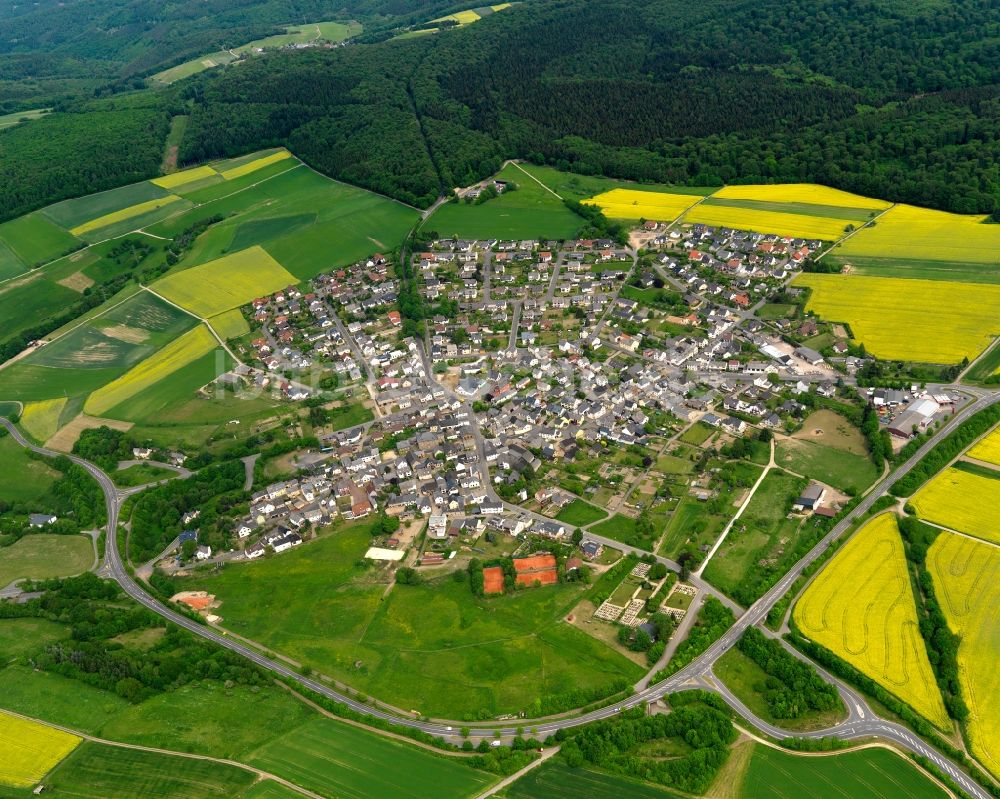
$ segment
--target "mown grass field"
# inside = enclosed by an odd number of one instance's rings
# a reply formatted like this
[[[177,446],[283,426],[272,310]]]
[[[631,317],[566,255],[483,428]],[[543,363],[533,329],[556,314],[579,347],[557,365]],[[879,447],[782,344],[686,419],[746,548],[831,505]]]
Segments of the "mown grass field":
[[[826,320],[849,323],[855,341],[863,342],[870,353],[880,358],[942,364],[957,363],[965,357],[973,359],[1000,334],[1000,316],[994,310],[1000,306],[1000,286],[977,284],[831,274],[804,274],[795,279],[796,285],[809,287],[812,291],[807,307]],[[921,330],[921,336],[912,335],[913,330]]]
[[[61,475],[54,469],[44,460],[28,457],[25,449],[18,444],[7,434],[0,438],[0,497],[9,502],[35,502],[43,498]]]
[[[887,513],[872,518],[843,546],[812,582],[794,608],[793,619],[804,634],[859,669],[943,729],[949,729],[949,721],[919,632],[915,601],[912,592],[902,542],[894,515]]]
[[[20,262],[22,267],[19,271],[42,264],[62,255],[80,244],[76,238],[41,214],[37,212],[0,224],[0,240]],[[8,273],[0,274],[0,278],[12,276]]]
[[[646,219],[664,222],[671,222],[701,198],[691,195],[656,192],[634,189],[616,188],[590,198],[584,202],[599,206],[608,218],[635,220]]]
[[[247,756],[247,762],[328,796],[374,796],[404,799],[436,799],[443,796],[460,798],[474,797],[496,780],[493,776],[473,769],[459,761],[443,757],[328,719],[313,720],[285,735],[277,738]]]
[[[86,413],[98,416],[171,375],[189,364],[211,353],[219,344],[203,324],[194,328],[161,349],[118,378],[89,395],[84,407]]]
[[[162,278],[153,285],[155,292],[202,317],[212,317],[249,302],[256,297],[269,294],[295,284],[297,279],[259,245]]]
[[[581,768],[571,768],[559,762],[549,762],[531,771],[508,788],[504,795],[509,799],[602,799],[678,799],[679,795],[658,786],[619,776],[615,776]]]
[[[570,503],[562,508],[556,516],[556,519],[574,527],[581,527],[599,520],[606,516],[605,512],[579,499],[575,499]]]
[[[958,652],[959,674],[963,697],[970,709],[970,719],[967,726],[974,753],[995,776],[1000,777],[1000,709],[995,698],[1000,694],[1000,671],[996,668],[1000,658],[1000,621],[997,616],[997,609],[1000,605],[1000,548],[948,533],[941,533],[928,552],[927,564],[932,576],[936,593],[951,629],[962,637]]]
[[[16,787],[29,787],[35,784],[57,764],[79,745],[81,738],[32,721],[25,720],[0,711],[0,751],[3,755],[0,759],[0,784]]]
[[[973,535],[1000,544],[1000,514],[997,509],[1000,504],[1000,472],[995,479],[954,468],[949,468],[937,475],[910,499],[921,518],[955,530]]]
[[[760,184],[732,185],[721,188],[713,194],[714,198],[724,199],[807,204],[854,209],[873,210],[884,210],[890,206],[889,202],[868,197],[817,184],[798,183],[800,184]]]
[[[767,746],[755,745],[739,795],[743,799],[843,799],[861,797],[868,799],[945,799],[948,795],[904,757],[889,750],[877,748],[813,757],[784,752]]]
[[[518,188],[479,204],[470,204],[460,200],[442,205],[423,225],[424,229],[435,231],[441,236],[456,236],[462,238],[495,238],[524,239],[529,238],[566,239],[575,237],[583,224],[583,219],[567,208],[559,198],[533,180],[515,165],[508,165],[495,177],[516,184]]]
[[[52,795],[84,799],[190,799],[228,798],[236,796],[255,781],[255,775],[246,770],[225,764],[85,742],[50,775],[46,782]]]
[[[223,626],[405,709],[454,719],[484,711],[490,716],[525,709],[531,716],[537,698],[577,689],[601,689],[617,678],[638,679],[643,670],[609,648],[559,620],[581,597],[583,588],[569,584],[524,591],[501,599],[479,599],[472,594],[468,585],[448,579],[416,587],[395,586],[384,600],[385,587],[354,566],[370,543],[369,524],[341,527],[325,537],[277,558],[226,567],[218,576],[198,576],[190,586],[217,594]]]
[[[967,451],[967,455],[972,458],[994,464],[1000,466],[1000,427],[997,427]]]
[[[89,537],[81,535],[58,535],[42,533],[35,533],[23,537],[10,546],[0,548],[0,586],[5,586],[17,579],[24,578],[44,578],[70,576],[86,571],[93,565],[94,559],[93,545]]]
[[[779,438],[776,442],[775,460],[777,464],[793,472],[803,475],[841,490],[853,493],[860,493],[874,482],[879,473],[870,457],[812,441],[793,438]]]
[[[981,264],[985,267],[1000,267],[1000,225],[985,223],[986,217],[954,214],[901,204],[894,207],[880,217],[876,225],[861,231],[838,248],[837,255],[848,260],[854,256],[866,256],[901,260],[940,261],[970,264]]]

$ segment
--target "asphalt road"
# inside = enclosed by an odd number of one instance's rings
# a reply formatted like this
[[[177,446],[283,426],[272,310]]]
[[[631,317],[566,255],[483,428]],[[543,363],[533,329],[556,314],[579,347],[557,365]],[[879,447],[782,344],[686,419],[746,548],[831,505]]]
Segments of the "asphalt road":
[[[921,446],[915,454],[883,480],[766,594],[746,610],[725,634],[696,659],[670,677],[628,697],[620,703],[579,715],[546,721],[518,720],[517,727],[499,727],[500,735],[514,736],[519,728],[531,728],[542,738],[563,729],[614,716],[625,709],[643,706],[675,691],[711,685],[743,719],[760,731],[777,738],[787,737],[788,733],[757,718],[721,684],[709,683],[713,663],[737,642],[747,628],[761,621],[807,566],[817,558],[905,474],[964,419],[1000,400],[1000,392],[980,397],[954,416],[953,421]],[[79,456],[69,455],[70,459],[88,471],[98,482],[104,492],[108,518],[105,565],[108,573],[132,599],[173,623],[241,655],[265,669],[298,682],[302,686],[361,713],[457,741],[456,731],[466,722],[426,721],[397,715],[354,700],[320,682],[304,675],[248,646],[168,608],[145,591],[130,575],[120,559],[117,540],[118,518],[122,504],[136,489],[120,491],[104,471]],[[928,759],[976,799],[992,799],[951,760],[903,727],[879,718],[852,691],[831,678],[845,697],[850,712],[848,720],[833,728],[807,733],[806,737],[819,738],[831,735],[851,739],[879,736]],[[0,416],[0,422],[20,445],[42,455],[54,456],[60,454],[31,444],[9,420]],[[479,737],[492,736],[497,728],[491,727]]]

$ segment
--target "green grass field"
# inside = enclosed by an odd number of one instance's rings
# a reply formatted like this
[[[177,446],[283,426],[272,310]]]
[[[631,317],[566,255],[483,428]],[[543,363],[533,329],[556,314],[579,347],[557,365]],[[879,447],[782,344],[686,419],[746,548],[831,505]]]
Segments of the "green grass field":
[[[245,792],[239,795],[239,799],[301,799],[302,795],[300,792],[285,786],[272,780],[266,780],[257,783]]]
[[[0,438],[0,497],[9,502],[18,502],[33,503],[42,499],[60,476],[59,472],[48,465],[46,461],[29,457],[24,449],[7,434]]]
[[[41,271],[37,271],[0,284],[0,341],[5,341],[22,332],[37,326],[53,316],[59,310],[79,300],[80,295],[75,291],[51,280]]]
[[[818,216],[858,223],[866,222],[875,211],[868,209],[821,204],[797,202],[780,202],[761,200],[741,199],[721,197],[708,197],[703,204],[710,206],[717,206],[811,216]]]
[[[705,570],[705,578],[715,586],[729,594],[739,587],[760,561],[778,558],[790,546],[797,534],[800,522],[786,518],[791,502],[804,486],[802,480],[780,471],[772,470],[763,481],[744,513]]]
[[[781,438],[776,441],[775,462],[786,469],[845,491],[860,493],[875,481],[879,473],[870,457],[860,455],[838,448],[800,439]]]
[[[473,769],[458,760],[444,757],[331,720],[323,718],[313,720],[247,755],[247,762],[324,795],[340,797],[391,797],[395,799],[437,799],[442,796],[459,798],[474,797],[496,780],[493,776]]]
[[[19,578],[44,578],[70,576],[86,571],[92,566],[94,559],[93,543],[89,537],[81,535],[58,535],[39,533],[25,536],[8,547],[0,548],[0,586],[5,586]]]
[[[667,526],[660,549],[660,554],[667,557],[674,557],[685,548],[689,540],[696,545],[712,543],[728,521],[724,516],[711,513],[707,504],[691,496],[683,496],[678,503]]]
[[[931,280],[995,284],[1000,282],[1000,269],[972,261],[950,260],[939,260],[915,258],[906,259],[865,255],[841,255],[835,249],[829,257],[830,262],[842,265],[849,264],[856,274],[868,276],[897,277]]]
[[[606,517],[606,513],[600,509],[580,499],[575,499],[570,503],[562,508],[556,516],[556,519],[574,527],[582,527]]]
[[[0,242],[4,243],[20,262],[23,268],[30,268],[57,258],[80,244],[79,240],[41,214],[37,212],[0,224]],[[0,278],[9,276],[0,273]]]
[[[508,788],[504,795],[509,799],[613,799],[679,799],[680,795],[651,784],[589,770],[585,768],[571,768],[560,762],[549,762],[531,771]]]
[[[0,130],[14,126],[26,121],[31,121],[40,118],[52,110],[49,108],[41,108],[0,115]]]
[[[47,793],[55,797],[70,797],[77,799],[205,799],[234,797],[255,782],[255,776],[249,771],[223,764],[85,742],[46,778]]]
[[[617,678],[638,679],[642,670],[622,656],[574,628],[558,622],[578,600],[584,589],[570,584],[523,591],[505,598],[477,599],[466,584],[447,579],[417,587],[396,586],[384,600],[385,584],[376,583],[354,565],[370,543],[369,524],[356,524],[338,529],[321,539],[278,558],[226,567],[218,576],[198,575],[188,587],[209,590],[222,602],[218,612],[223,626],[405,709],[452,718],[483,712],[489,716],[523,709],[537,716],[536,700],[576,689],[601,690]]]
[[[741,799],[854,799],[944,799],[948,795],[906,759],[885,749],[869,749],[820,757],[809,757],[783,752],[759,744],[754,749],[740,794]]]
[[[10,665],[0,671],[0,707],[29,716],[91,734],[98,734],[106,723],[129,706],[128,702],[113,693],[90,686],[81,681],[49,672],[35,670],[25,665]],[[70,636],[67,627],[54,631],[42,631],[43,637],[35,644],[35,648],[42,647],[47,642]],[[0,624],[0,630],[10,621],[5,621]]]
[[[41,213],[61,227],[69,229],[99,218],[142,203],[164,198],[169,194],[165,189],[148,182],[140,182],[94,194],[64,201],[47,207]]]
[[[277,737],[293,730],[316,716],[315,712],[290,694],[275,687],[256,690],[238,685],[228,689],[218,682],[204,681],[189,684],[175,691],[157,695],[137,705],[129,705],[119,712],[102,727],[101,734],[104,738],[147,746],[233,759],[250,750],[263,746]]]
[[[123,487],[137,486],[172,478],[178,476],[176,471],[149,464],[137,464],[114,472],[110,474],[116,485]]]
[[[515,165],[509,165],[497,175],[498,179],[516,183],[517,189],[479,204],[468,204],[461,200],[443,205],[424,223],[424,230],[436,231],[441,236],[456,236],[462,238],[509,238],[518,239],[535,238],[562,239],[575,238],[584,220],[568,209],[559,198],[533,180]]]
[[[66,637],[67,631],[63,626],[47,620],[31,618],[0,619],[0,665],[7,663],[11,659],[33,651],[54,641]]]
[[[715,431],[712,427],[699,421],[694,424],[678,437],[679,441],[696,446],[699,446],[709,439]]]
[[[524,163],[519,165],[532,176],[564,198],[576,200],[582,200],[616,188],[657,191],[675,194],[687,194],[695,196],[706,196],[714,192],[716,188],[700,187],[674,186],[663,184],[644,184],[596,176],[588,176],[561,171],[551,167]]]

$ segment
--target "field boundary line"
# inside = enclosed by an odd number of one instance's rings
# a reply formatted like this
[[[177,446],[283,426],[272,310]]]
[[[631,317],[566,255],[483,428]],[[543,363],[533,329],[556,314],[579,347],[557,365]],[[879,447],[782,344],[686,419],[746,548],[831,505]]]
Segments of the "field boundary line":
[[[559,199],[564,201],[564,198],[551,188],[549,187],[536,177],[532,175],[523,168],[518,161],[514,160],[507,162],[512,165],[522,172],[532,180],[539,184],[544,189]]]
[[[883,210],[860,226],[842,236],[837,240],[825,251],[821,253],[813,260],[817,262],[848,240],[865,229],[871,224],[873,224],[884,215],[897,206],[897,203],[892,203],[889,207]]]
[[[61,725],[32,717],[1,707],[0,712],[76,736],[85,741],[97,744],[151,753],[217,763],[232,766],[257,775],[258,779],[269,779],[312,799],[326,799],[326,797],[311,791],[275,774],[239,761],[199,754],[178,751],[105,739]],[[56,767],[67,760],[67,755]]]
[[[241,359],[230,349],[228,345],[218,334],[207,318],[199,316],[193,312],[174,302],[168,299],[148,286],[142,284],[141,288],[170,305],[199,320],[208,330],[221,346],[230,356],[234,360],[237,365],[244,365]]]
[[[923,523],[943,531],[974,542],[979,544],[983,544],[1000,550],[1000,543],[983,538],[948,527],[919,517],[914,517]]]
[[[958,383],[963,380],[968,372],[981,360],[989,354],[995,349],[1000,350],[1000,336],[995,336],[992,344],[983,349],[978,356],[969,363],[956,378],[954,382]]]
[[[55,337],[46,340],[46,344],[54,343],[89,322],[102,317],[116,308],[132,299],[139,294],[138,290],[113,305],[108,307],[91,317],[80,320],[72,327]],[[17,356],[4,363],[0,368],[15,361]],[[22,352],[33,352],[30,348]],[[138,288],[142,289],[141,284]]]
[[[491,787],[474,797],[474,799],[486,799],[514,783],[526,774],[541,765],[560,751],[560,747],[556,746],[544,752],[540,758],[533,760],[521,769],[497,782]]]

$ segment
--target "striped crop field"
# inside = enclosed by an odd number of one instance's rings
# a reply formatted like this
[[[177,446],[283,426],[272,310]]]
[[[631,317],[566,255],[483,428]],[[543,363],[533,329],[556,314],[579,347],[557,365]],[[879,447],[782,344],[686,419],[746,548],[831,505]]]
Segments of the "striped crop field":
[[[647,219],[665,222],[671,222],[701,198],[697,196],[650,191],[616,188],[585,200],[584,203],[598,206],[608,218],[637,220]]]
[[[482,17],[474,10],[466,10],[431,20],[431,22],[438,22],[453,21],[460,25],[470,24],[477,21]]]
[[[795,607],[793,615],[795,622],[804,634],[859,669],[943,729],[951,728],[921,635],[902,542],[894,515],[885,513],[870,520],[843,546],[809,586]]]
[[[813,289],[807,308],[827,320],[849,324],[855,341],[864,343],[868,351],[879,358],[939,364],[959,363],[965,356],[971,360],[992,343],[994,337],[1000,334],[1000,285],[837,274],[805,273],[796,278],[795,284]],[[914,336],[913,330],[920,330],[922,335]]]
[[[796,203],[871,210],[883,210],[889,207],[892,203],[816,184],[755,184],[726,186],[713,194],[713,198],[741,200],[749,200],[782,203]]]
[[[291,153],[286,150],[281,150],[273,154],[256,159],[244,164],[230,168],[220,173],[225,180],[231,180],[249,174],[272,164],[292,157]]]
[[[70,229],[70,233],[77,236],[124,221],[161,208],[165,206],[181,200],[179,196],[171,195],[150,200],[121,209],[85,222]]]
[[[152,285],[153,290],[168,300],[204,318],[212,317],[250,302],[256,297],[268,294],[298,283],[298,279],[286,270],[262,247],[257,245],[186,270],[168,275]]]
[[[699,223],[716,227],[724,227],[799,238],[833,241],[844,235],[845,227],[849,222],[842,218],[774,210],[766,210],[708,203],[704,202],[691,209],[685,216],[685,222]]]
[[[852,256],[869,256],[900,259],[933,260],[983,264],[996,266],[1000,265],[1000,225],[986,223],[986,216],[960,215],[906,205],[897,205],[879,218],[876,225],[862,230],[838,248],[838,255],[846,259]]]
[[[237,338],[250,332],[250,327],[245,319],[239,309],[232,309],[209,319],[208,321],[219,337],[225,340]]]
[[[930,548],[927,558],[936,593],[951,629],[961,637],[958,653],[959,677],[963,696],[971,712],[967,726],[973,752],[995,776],[1000,777],[1000,705],[996,702],[1000,692],[1000,671],[996,668],[1000,659],[1000,617],[996,614],[1000,604],[1000,548],[949,533],[941,533]]]
[[[218,174],[211,166],[202,166],[177,172],[157,178],[151,180],[151,182],[165,189],[171,189],[218,175]]]
[[[967,455],[972,458],[994,464],[1000,466],[1000,427],[997,427],[967,451]]]
[[[23,719],[0,711],[0,784],[21,788],[28,788],[40,781],[51,769],[76,748],[81,741],[79,737],[36,722]]]
[[[45,442],[55,434],[58,429],[60,415],[67,402],[67,397],[58,398],[25,403],[21,418],[21,425],[36,441]]]
[[[909,500],[922,519],[1000,544],[1000,472],[995,479],[953,468],[949,468],[937,475]]]
[[[85,413],[94,416],[99,416],[120,403],[130,398],[211,351],[219,344],[204,325],[200,325],[181,336],[154,354],[142,361],[123,375],[90,395],[84,406]]]

